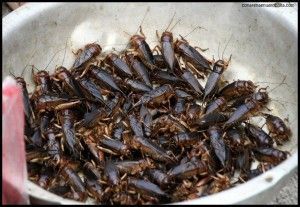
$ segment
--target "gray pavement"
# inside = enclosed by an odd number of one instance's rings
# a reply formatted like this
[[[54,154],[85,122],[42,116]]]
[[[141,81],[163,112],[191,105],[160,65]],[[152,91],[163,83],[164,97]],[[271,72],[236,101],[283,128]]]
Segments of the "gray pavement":
[[[280,191],[277,195],[275,199],[271,202],[268,204],[280,204],[284,205],[293,204],[298,204],[298,169],[295,174],[290,178],[288,182]]]

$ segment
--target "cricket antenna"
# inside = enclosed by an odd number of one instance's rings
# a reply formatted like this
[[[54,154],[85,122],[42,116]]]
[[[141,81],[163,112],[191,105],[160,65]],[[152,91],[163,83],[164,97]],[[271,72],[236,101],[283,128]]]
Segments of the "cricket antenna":
[[[68,42],[68,37],[65,44],[65,49],[63,58],[61,66],[63,66],[63,65],[65,58],[67,46]]]
[[[28,65],[32,67],[32,70],[35,69],[38,71],[40,71],[38,68],[33,65]]]
[[[222,59],[223,61],[223,56],[226,49],[231,39],[232,39],[233,33],[232,33],[226,45],[225,46],[225,47],[222,53]]]
[[[111,46],[125,45],[127,45],[127,43],[121,44],[123,43],[118,43],[120,44],[111,44],[101,45],[102,47]],[[125,30],[124,32],[126,33]],[[127,34],[128,36],[128,33]]]
[[[173,26],[170,30],[171,32],[175,26],[182,20],[180,18]]]
[[[283,84],[282,80],[280,83],[276,82],[270,82],[264,81],[260,81],[258,82],[254,82],[257,84],[262,83],[273,84],[277,84],[281,85],[284,84],[290,87],[285,81]],[[286,74],[285,77],[286,79]]]
[[[37,51],[36,50],[36,45],[33,53],[29,59],[27,63],[23,69],[21,75],[21,77],[23,77],[25,69],[29,66],[28,63],[32,60],[34,56]]]
[[[44,70],[48,69],[47,68],[53,60],[56,55],[61,51],[64,49],[61,49],[59,50],[56,52],[55,52],[50,61]]]
[[[147,9],[140,24],[136,32],[135,31],[135,35],[139,30],[139,29],[143,23],[148,12],[149,12],[150,8],[151,7],[147,7]]]
[[[232,58],[232,54],[231,54],[228,61],[227,61],[226,65],[228,66],[231,61]]]
[[[173,15],[169,24],[165,30],[166,32],[167,30],[171,24],[176,14],[176,12],[174,12],[174,15]]]
[[[147,7],[147,9],[139,26],[137,30],[134,34],[138,34],[137,33],[140,29],[142,24],[143,24],[145,18],[150,9],[150,7]],[[124,33],[130,37],[132,37],[132,35],[125,31],[123,31]],[[126,45],[125,49],[126,47],[127,49],[130,44],[130,40]]]
[[[275,87],[271,90],[268,92],[270,93],[276,89],[280,86],[284,84],[288,84],[284,82],[286,79],[287,75],[285,75],[282,81],[281,80],[281,84],[280,82],[279,85]]]
[[[29,66],[27,63],[26,65],[23,69],[21,75],[21,77],[23,77],[25,69]]]
[[[16,79],[17,78],[10,70],[9,73],[11,75]]]
[[[123,31],[125,34],[131,37],[132,35],[125,31]]]
[[[218,49],[218,58],[220,61],[220,56],[219,52],[220,46],[220,42],[219,40]]]
[[[186,35],[183,37],[185,38],[197,29],[206,29],[200,26],[198,26],[196,27],[190,32]]]

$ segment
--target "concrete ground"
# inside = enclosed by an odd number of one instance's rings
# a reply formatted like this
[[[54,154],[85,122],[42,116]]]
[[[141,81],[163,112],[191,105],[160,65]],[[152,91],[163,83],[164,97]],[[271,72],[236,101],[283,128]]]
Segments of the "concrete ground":
[[[277,195],[275,199],[271,202],[268,204],[286,204],[284,205],[293,204],[298,204],[298,169],[295,174],[290,178],[288,182],[280,191]]]
[[[292,176],[288,182],[280,191],[277,195],[275,199],[269,203],[267,204],[286,204],[284,205],[291,204],[298,204],[298,171],[296,171],[296,173]],[[8,14],[11,10],[7,7],[5,3],[2,3],[2,17],[3,17]]]

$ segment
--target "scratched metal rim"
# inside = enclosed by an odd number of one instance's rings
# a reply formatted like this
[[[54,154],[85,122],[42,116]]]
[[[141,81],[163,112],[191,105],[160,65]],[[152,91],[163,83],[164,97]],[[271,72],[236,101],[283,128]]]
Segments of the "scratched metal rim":
[[[276,192],[297,168],[298,162],[298,149],[295,149],[291,157],[290,157],[279,165],[271,170],[243,184],[216,194],[197,199],[176,203],[177,204],[227,204],[250,203],[263,203],[266,199],[266,197],[274,196]],[[3,42],[5,42],[14,31],[14,29],[20,27],[25,22],[38,16],[51,9],[68,6],[67,4],[61,3],[50,3],[46,4],[42,3],[29,3],[11,13],[4,18],[3,19]],[[51,203],[53,202],[63,204],[82,204],[82,203],[60,197],[45,190],[30,181],[27,181],[27,187],[29,195],[42,201]],[[297,35],[297,21],[291,21],[291,16],[295,18],[297,14],[292,15],[292,13],[288,18],[274,10],[267,8],[261,8],[264,13],[269,13],[277,20],[278,20],[287,27],[294,31],[296,41]],[[296,135],[294,135],[293,139],[297,139]],[[204,6],[208,4],[203,4]]]

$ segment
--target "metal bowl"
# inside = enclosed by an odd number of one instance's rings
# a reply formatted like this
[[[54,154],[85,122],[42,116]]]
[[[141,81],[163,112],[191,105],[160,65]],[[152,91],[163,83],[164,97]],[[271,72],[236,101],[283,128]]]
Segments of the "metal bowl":
[[[223,56],[227,58],[232,54],[232,63],[224,75],[229,80],[243,79],[269,83],[259,83],[262,87],[270,85],[270,96],[273,100],[269,106],[274,114],[284,118],[288,116],[293,135],[292,139],[282,148],[291,152],[292,156],[273,169],[243,184],[216,194],[197,199],[181,202],[181,204],[226,204],[249,203],[265,203],[271,200],[288,179],[297,167],[298,141],[297,142],[298,124],[297,105],[298,101],[297,80],[298,67],[297,56],[297,37],[298,33],[297,22],[297,5],[293,8],[264,8],[242,7],[242,3],[148,3],[99,3],[95,4],[79,3],[29,3],[6,16],[3,20],[3,66],[2,77],[7,76],[11,70],[18,76],[26,64],[33,64],[38,68],[45,68],[55,52],[64,48],[67,40],[67,49],[64,66],[70,67],[75,59],[71,51],[75,51],[90,42],[98,41],[103,48],[103,52],[113,49],[120,50],[126,46],[129,37],[123,31],[132,34],[136,32],[147,8],[149,11],[142,25],[147,41],[152,48],[157,44],[156,29],[160,33],[165,30],[175,11],[175,18],[181,18],[181,22],[174,28],[173,33],[175,37],[188,34],[193,28],[200,26],[206,28],[192,32],[187,38],[190,44],[210,49],[203,54],[208,58],[218,58],[218,46],[220,42],[220,57],[227,41],[232,37]],[[65,199],[46,191],[29,181],[28,182],[28,192],[33,200],[45,203],[78,204],[78,202]],[[63,49],[46,68],[52,72],[56,65],[62,65]],[[30,76],[30,71],[25,71],[25,80],[30,84],[28,89],[33,90],[33,86]],[[286,75],[286,84],[282,85],[273,90],[282,79]],[[262,119],[258,122],[263,123]]]

